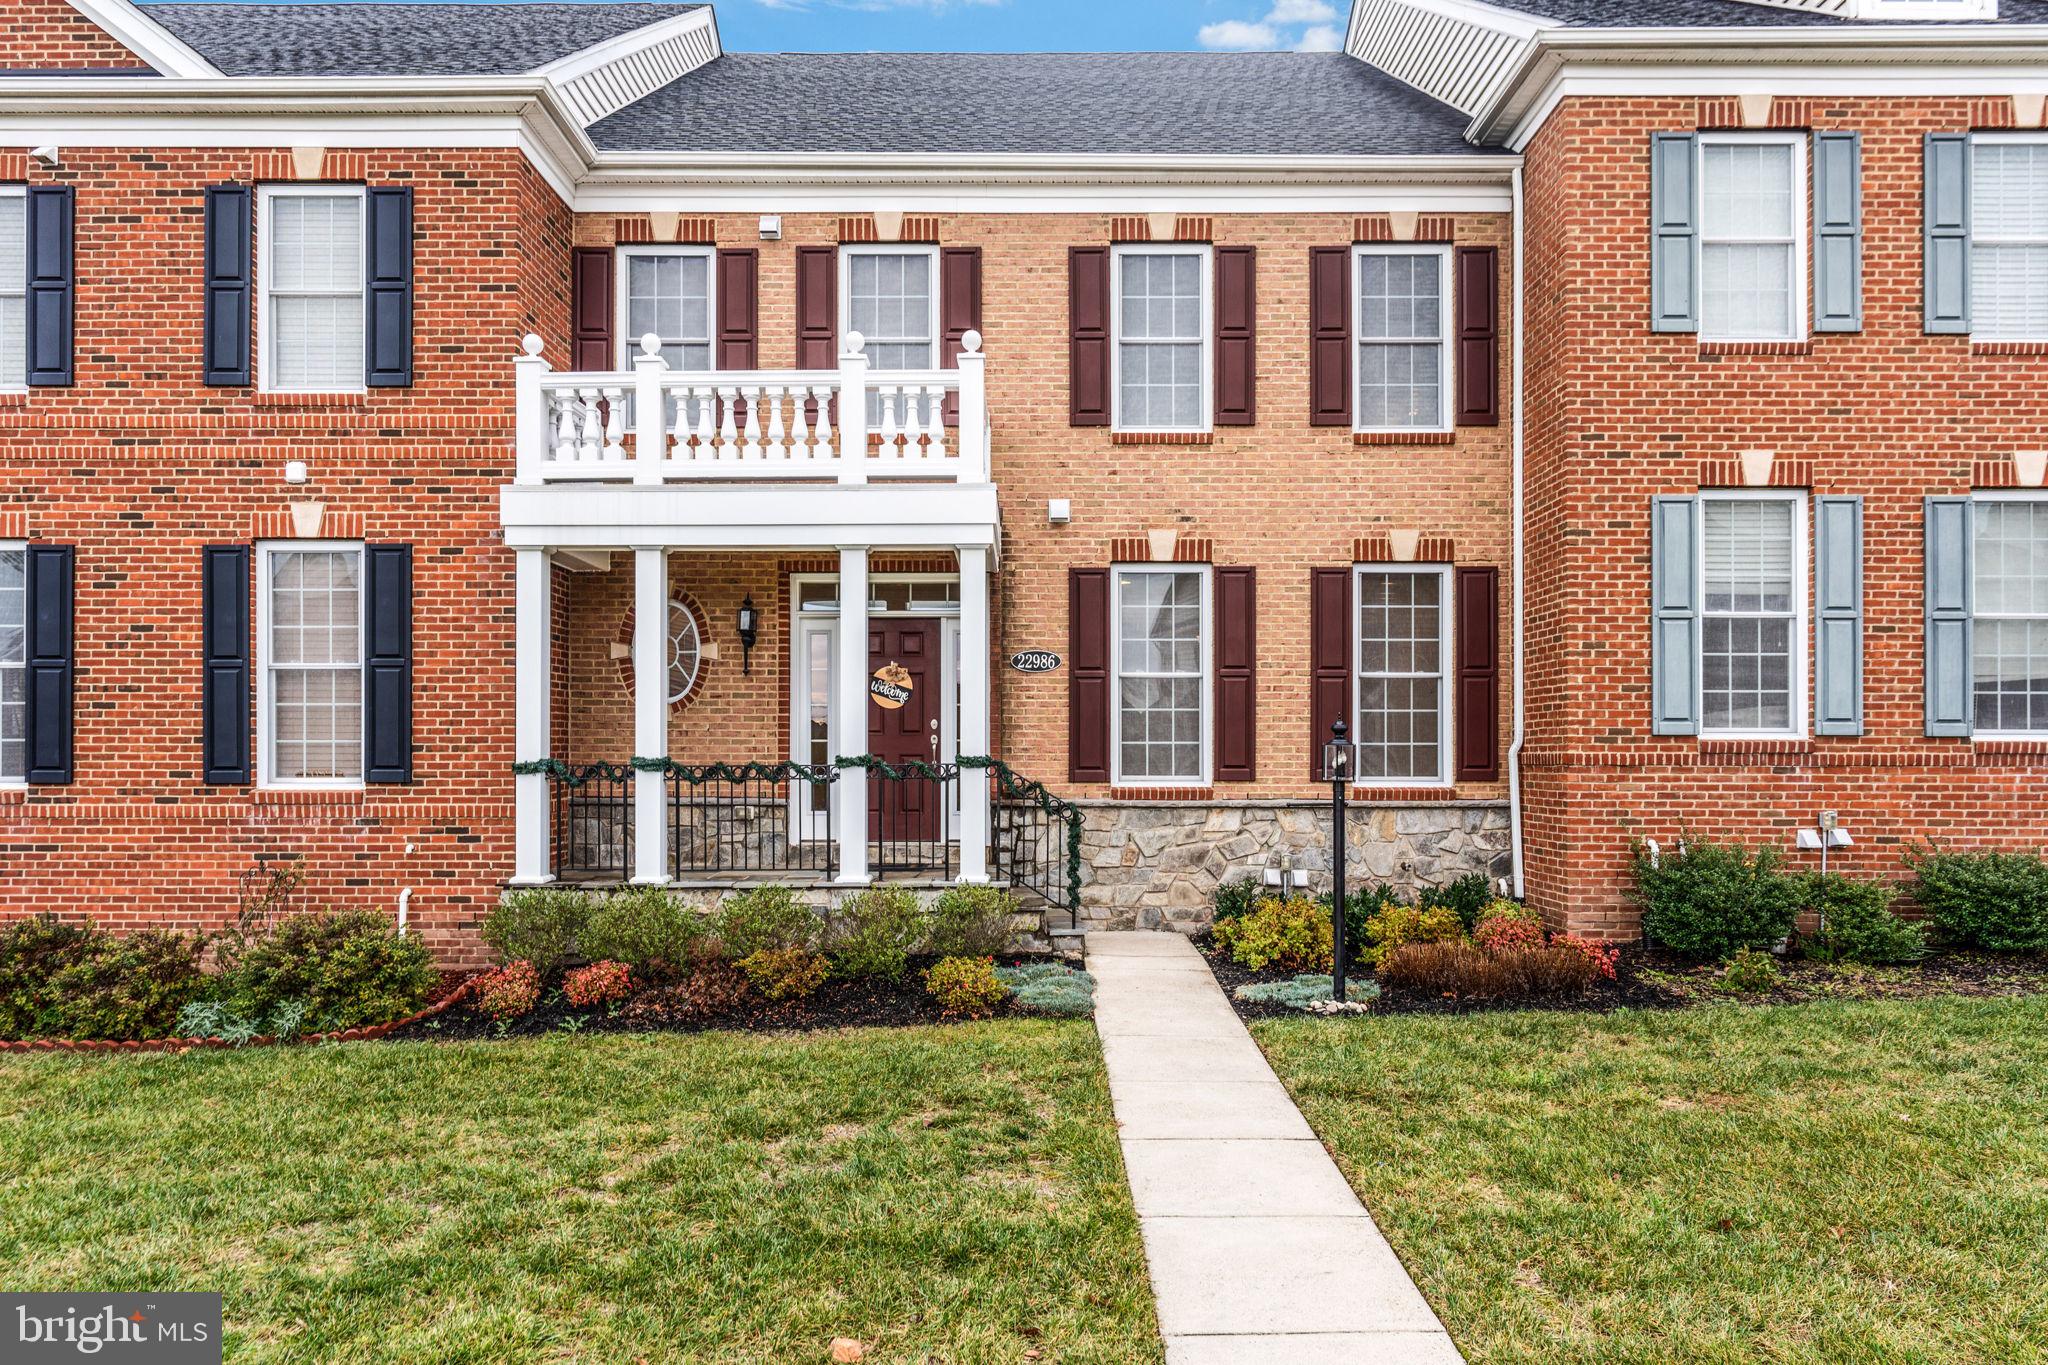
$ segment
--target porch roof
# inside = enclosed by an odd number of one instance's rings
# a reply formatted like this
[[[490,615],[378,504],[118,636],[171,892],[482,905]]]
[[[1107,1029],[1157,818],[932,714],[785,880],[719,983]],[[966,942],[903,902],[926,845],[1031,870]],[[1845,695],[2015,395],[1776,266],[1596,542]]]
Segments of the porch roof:
[[[501,488],[501,522],[508,547],[615,549],[647,547],[830,551],[842,547],[904,549],[999,548],[999,508],[993,484],[876,483],[852,486],[827,484],[630,486],[589,484],[508,485]]]

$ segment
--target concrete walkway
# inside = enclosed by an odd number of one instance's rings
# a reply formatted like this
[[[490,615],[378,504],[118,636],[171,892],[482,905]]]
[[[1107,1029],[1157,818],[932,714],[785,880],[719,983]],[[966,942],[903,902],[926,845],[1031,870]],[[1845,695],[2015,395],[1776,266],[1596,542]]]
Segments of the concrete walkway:
[[[1096,1012],[1126,1166],[1142,1230],[1169,1365],[1440,1365],[1463,1360],[1445,1330],[1273,1073],[1196,950],[1178,933],[1088,933],[1086,966],[1097,977]]]

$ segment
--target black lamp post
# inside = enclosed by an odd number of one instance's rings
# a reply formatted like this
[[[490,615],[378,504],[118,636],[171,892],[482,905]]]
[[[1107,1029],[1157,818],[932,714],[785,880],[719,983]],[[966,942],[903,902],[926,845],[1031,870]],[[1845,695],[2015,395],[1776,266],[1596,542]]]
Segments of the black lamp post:
[[[1340,1004],[1345,1001],[1347,962],[1346,923],[1346,795],[1354,770],[1355,746],[1348,740],[1348,725],[1341,718],[1332,724],[1332,738],[1323,747],[1323,772],[1332,789],[1332,859],[1333,999]]]
[[[749,593],[744,599],[737,613],[737,634],[743,649],[743,674],[751,675],[751,652],[758,640],[758,613]]]

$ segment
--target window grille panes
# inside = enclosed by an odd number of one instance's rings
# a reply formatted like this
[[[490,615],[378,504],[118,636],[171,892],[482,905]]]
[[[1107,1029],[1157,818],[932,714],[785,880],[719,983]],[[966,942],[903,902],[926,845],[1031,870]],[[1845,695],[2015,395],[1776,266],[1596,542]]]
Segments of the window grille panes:
[[[26,385],[26,195],[0,190],[0,388]]]
[[[1788,732],[1793,728],[1793,688],[1797,619],[1795,588],[1794,504],[1783,500],[1706,501],[1703,506],[1704,585],[1701,680],[1704,728],[1711,731]]]
[[[1119,780],[1197,780],[1202,776],[1203,696],[1203,577],[1197,572],[1127,572],[1119,574],[1117,622]]]
[[[1189,253],[1156,254],[1126,253],[1118,254],[1118,426],[1133,429],[1200,429],[1203,425],[1203,257]]]
[[[1357,425],[1363,429],[1434,428],[1443,424],[1444,342],[1443,258],[1435,253],[1361,253],[1358,263],[1358,302]]]
[[[651,332],[660,339],[661,353],[671,369],[700,372],[712,369],[710,259],[703,253],[673,253],[669,254],[634,254],[626,256],[626,328],[627,366],[639,350],[640,339]]]
[[[1796,308],[1797,285],[1795,152],[1789,143],[1706,143],[1702,146],[1701,335],[1721,339],[1783,339],[1798,335]]]
[[[1357,771],[1361,780],[1441,779],[1447,644],[1443,638],[1444,579],[1439,573],[1364,573],[1359,576]]]
[[[1978,140],[1973,142],[1972,189],[1971,309],[1973,334],[1989,340],[2036,340],[2048,338],[2048,144]]]
[[[848,328],[862,333],[871,370],[915,370],[935,368],[932,258],[928,252],[896,253],[855,252],[848,255]]]
[[[0,549],[0,780],[21,781],[26,777],[26,741],[27,651],[26,628],[26,553],[22,548]]]
[[[2048,733],[2048,501],[1982,500],[1974,507],[1974,648],[1975,728],[1988,733]]]
[[[668,610],[668,699],[670,703],[678,702],[688,695],[696,680],[701,662],[701,640],[696,618],[687,605],[679,601],[671,601]]]
[[[352,550],[279,550],[269,554],[270,590],[266,664],[270,679],[272,779],[281,782],[359,781],[362,777],[362,588],[360,551]]]
[[[269,213],[268,259],[258,263],[266,276],[270,310],[270,387],[285,390],[333,391],[362,388],[365,380],[365,308],[363,270],[363,200],[356,194],[335,195],[273,195],[266,201]]]

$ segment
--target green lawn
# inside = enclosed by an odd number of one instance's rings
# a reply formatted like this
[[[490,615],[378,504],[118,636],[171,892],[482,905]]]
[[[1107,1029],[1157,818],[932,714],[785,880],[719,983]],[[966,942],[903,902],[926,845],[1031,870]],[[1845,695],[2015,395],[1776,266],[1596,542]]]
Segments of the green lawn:
[[[1472,1362],[2021,1362],[2048,1359],[2048,998],[1993,1001],[1951,999],[1597,1016],[1545,1013],[1258,1022],[1254,1034]]]
[[[224,1292],[230,1361],[457,1363],[461,1362],[822,1362],[835,1335],[862,1339],[870,1362],[958,1365],[979,1361],[1144,1362],[1161,1359],[1135,1215],[1128,1200],[1095,1034],[1090,1023],[1006,1021],[965,1027],[784,1036],[586,1036],[494,1043],[359,1045],[168,1056],[0,1058],[0,1258],[10,1290],[181,1288]]]

